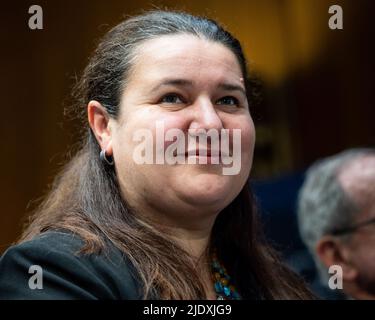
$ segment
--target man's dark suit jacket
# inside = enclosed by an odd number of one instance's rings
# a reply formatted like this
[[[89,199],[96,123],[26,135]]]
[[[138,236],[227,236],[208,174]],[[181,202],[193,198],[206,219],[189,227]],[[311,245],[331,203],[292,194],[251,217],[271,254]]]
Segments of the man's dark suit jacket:
[[[9,248],[0,259],[0,299],[141,299],[139,284],[134,271],[130,263],[119,250],[112,246],[106,255],[76,255],[83,243],[79,237],[69,233],[53,231],[49,231],[38,236],[32,240]],[[29,270],[32,265],[40,266],[42,271],[42,289],[31,289],[36,285],[29,287],[29,279],[36,274],[34,269]]]

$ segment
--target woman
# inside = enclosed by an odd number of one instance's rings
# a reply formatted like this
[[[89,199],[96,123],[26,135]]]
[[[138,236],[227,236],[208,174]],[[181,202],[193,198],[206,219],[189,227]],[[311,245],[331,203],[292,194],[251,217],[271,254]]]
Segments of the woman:
[[[153,11],[126,20],[107,33],[98,46],[88,65],[78,86],[78,110],[86,129],[81,149],[56,179],[52,190],[37,211],[18,244],[10,248],[3,256],[0,263],[0,298],[98,299],[307,299],[312,297],[299,278],[283,265],[272,250],[260,237],[260,227],[256,221],[256,209],[248,183],[255,141],[255,131],[250,113],[251,87],[244,54],[238,41],[214,21],[177,12]],[[188,142],[178,156],[186,162],[158,163],[154,158],[179,137],[184,141],[208,131],[222,133],[229,132],[229,150],[227,154],[213,155],[214,136],[210,136],[205,148],[199,143],[193,148]],[[150,148],[139,153],[142,132],[151,133],[151,164],[138,161]],[[233,174],[224,174],[224,157],[240,158],[240,168]],[[177,129],[180,134],[169,140],[163,134]],[[156,140],[160,133],[160,123],[163,129],[161,146]],[[41,271],[42,281],[36,276],[38,265]],[[188,162],[193,158],[198,159],[196,165]],[[240,153],[234,154],[236,144]]]

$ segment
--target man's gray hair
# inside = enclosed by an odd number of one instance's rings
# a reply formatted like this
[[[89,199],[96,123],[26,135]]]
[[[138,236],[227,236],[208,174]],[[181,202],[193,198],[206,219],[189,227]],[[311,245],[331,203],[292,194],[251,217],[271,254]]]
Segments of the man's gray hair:
[[[305,181],[299,193],[298,202],[298,221],[300,234],[303,241],[314,258],[316,264],[320,275],[321,280],[326,286],[328,283],[328,273],[326,268],[316,255],[315,248],[317,243],[322,236],[329,234],[334,230],[347,227],[354,223],[354,217],[358,209],[356,205],[345,192],[338,181],[338,174],[341,169],[353,160],[357,158],[369,155],[375,155],[375,149],[351,149],[318,161],[311,166],[307,171]]]

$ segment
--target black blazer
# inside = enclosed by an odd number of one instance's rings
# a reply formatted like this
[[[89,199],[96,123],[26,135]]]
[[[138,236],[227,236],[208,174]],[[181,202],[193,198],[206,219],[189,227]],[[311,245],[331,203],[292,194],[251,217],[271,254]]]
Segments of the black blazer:
[[[83,243],[79,237],[67,232],[49,231],[38,236],[32,240],[9,248],[0,259],[0,299],[141,299],[140,286],[135,271],[127,258],[117,249],[112,244],[107,255],[76,255]],[[42,270],[42,289],[31,289],[29,285],[29,279],[35,274],[35,270],[29,274],[29,268],[33,265],[39,265]]]

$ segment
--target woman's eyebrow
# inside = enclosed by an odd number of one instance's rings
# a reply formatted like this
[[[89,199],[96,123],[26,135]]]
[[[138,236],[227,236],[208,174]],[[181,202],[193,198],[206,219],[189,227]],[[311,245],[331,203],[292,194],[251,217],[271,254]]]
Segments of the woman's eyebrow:
[[[160,87],[173,85],[176,86],[184,86],[182,87],[191,86],[189,87],[193,86],[193,82],[190,80],[179,78],[168,78],[164,79],[159,83],[151,89],[151,92],[154,92],[161,88]]]
[[[220,88],[227,91],[239,91],[245,95],[246,97],[246,90],[241,86],[236,84],[228,83],[221,83],[217,86]]]
[[[160,87],[172,85],[176,86],[187,87],[191,87],[194,85],[193,81],[187,79],[179,78],[168,78],[164,79],[150,90],[154,92],[161,88]],[[246,90],[240,85],[239,85],[232,83],[222,82],[218,84],[218,88],[228,91],[239,91],[245,95],[246,97]]]

